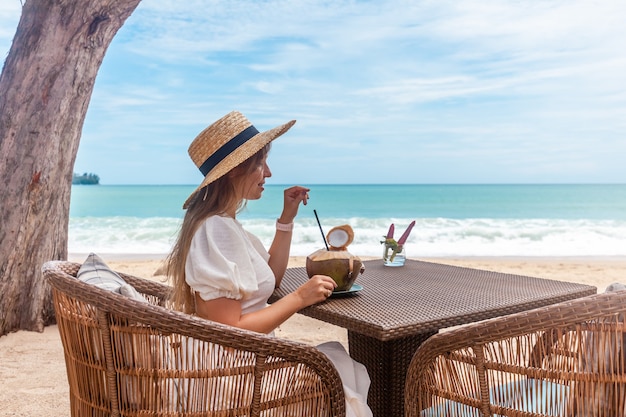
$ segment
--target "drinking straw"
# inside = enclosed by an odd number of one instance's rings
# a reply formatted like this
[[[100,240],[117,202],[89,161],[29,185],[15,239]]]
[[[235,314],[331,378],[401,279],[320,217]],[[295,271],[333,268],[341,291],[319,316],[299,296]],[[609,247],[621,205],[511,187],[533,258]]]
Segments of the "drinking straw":
[[[323,231],[319,218],[315,209],[313,210],[316,218],[320,231],[322,235],[323,240],[327,251],[329,248]]]

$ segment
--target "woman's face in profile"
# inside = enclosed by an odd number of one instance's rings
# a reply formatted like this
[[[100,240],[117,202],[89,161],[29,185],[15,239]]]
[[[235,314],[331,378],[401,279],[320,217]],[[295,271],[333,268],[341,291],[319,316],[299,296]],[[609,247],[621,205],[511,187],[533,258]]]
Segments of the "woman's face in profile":
[[[265,179],[266,178],[271,176],[271,171],[267,163],[267,158],[263,158],[260,162],[253,167],[248,173],[244,173],[240,183],[241,185],[240,189],[241,191],[240,198],[248,200],[255,200],[260,199],[263,191],[264,191]]]

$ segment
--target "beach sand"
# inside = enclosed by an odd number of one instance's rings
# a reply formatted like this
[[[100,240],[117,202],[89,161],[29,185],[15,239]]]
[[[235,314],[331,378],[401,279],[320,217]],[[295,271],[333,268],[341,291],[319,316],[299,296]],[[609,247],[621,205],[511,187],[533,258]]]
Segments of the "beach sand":
[[[60,338],[56,326],[48,326],[43,333],[20,331],[0,337],[0,416],[33,416],[64,417],[69,415],[69,400],[65,366]],[[600,293],[612,282],[626,282],[626,258],[443,258],[423,260],[488,270],[589,284],[597,287]],[[337,340],[347,346],[347,335],[344,329],[296,314],[276,331],[277,336],[315,345],[326,341]],[[144,259],[138,257],[112,258],[104,256],[105,260],[113,269],[141,277],[159,279],[153,275],[161,265],[160,258]],[[289,266],[304,266],[304,257],[292,257]],[[85,258],[77,255],[70,259],[80,262]]]

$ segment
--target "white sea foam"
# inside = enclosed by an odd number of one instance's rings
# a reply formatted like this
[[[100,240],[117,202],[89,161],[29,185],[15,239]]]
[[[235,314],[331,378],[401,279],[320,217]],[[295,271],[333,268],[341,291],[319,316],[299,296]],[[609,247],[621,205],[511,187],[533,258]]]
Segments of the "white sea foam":
[[[406,245],[408,257],[473,256],[626,256],[626,221],[621,220],[507,219],[470,219],[424,218],[418,219]],[[69,238],[69,253],[156,254],[166,254],[172,246],[180,225],[180,219],[163,217],[144,218],[128,217],[85,217],[70,219]],[[323,229],[326,233],[333,225],[350,224],[355,232],[355,240],[348,248],[352,254],[362,256],[379,256],[382,251],[381,241],[392,221],[396,226],[397,239],[412,219],[388,218],[359,218],[334,218],[324,219]],[[291,255],[304,256],[324,246],[319,226],[313,219],[305,218],[296,220]],[[269,247],[275,231],[273,219],[241,219],[243,226],[256,235]]]
[[[180,225],[180,219],[159,217],[149,218],[123,217],[86,217],[84,218],[71,218],[69,226],[69,239],[68,248],[70,253],[88,253],[92,252],[101,253],[130,254],[164,254],[170,251]]]

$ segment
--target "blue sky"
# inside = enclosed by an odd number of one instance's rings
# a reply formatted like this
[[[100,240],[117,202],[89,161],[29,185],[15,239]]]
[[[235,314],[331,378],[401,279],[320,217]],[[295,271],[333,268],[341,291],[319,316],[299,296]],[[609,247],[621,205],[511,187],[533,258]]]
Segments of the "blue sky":
[[[273,1],[143,0],[115,37],[101,66],[87,115],[74,171],[98,173],[102,184],[197,184],[202,178],[187,155],[187,147],[199,131],[232,109],[241,110],[261,131],[295,118],[298,123],[274,144],[269,160],[274,184],[359,183],[626,183],[626,3],[622,0],[505,1],[501,0],[383,1]],[[19,19],[20,0],[3,0],[0,4],[0,54],[6,56]]]

